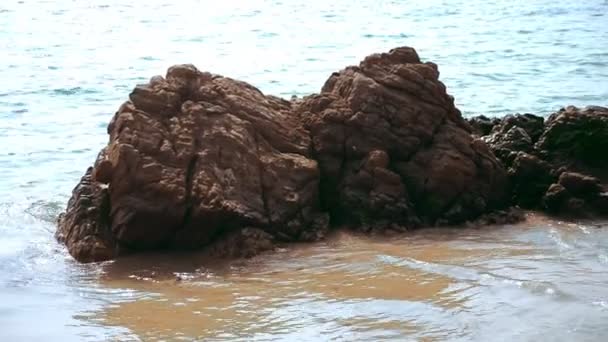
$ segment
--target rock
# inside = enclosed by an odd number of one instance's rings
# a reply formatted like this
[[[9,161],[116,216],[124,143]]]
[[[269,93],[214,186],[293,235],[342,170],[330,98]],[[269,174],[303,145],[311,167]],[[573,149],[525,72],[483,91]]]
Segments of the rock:
[[[567,215],[574,216],[578,217],[587,216],[589,212],[586,208],[586,203],[584,199],[573,197],[566,200],[565,206],[562,214]]]
[[[506,115],[501,121],[499,125],[494,126],[492,132],[505,132],[509,131],[513,127],[517,127],[523,129],[533,142],[536,142],[542,134],[544,130],[544,117],[538,116],[531,114],[528,113],[524,114]]]
[[[508,160],[512,152],[531,152],[533,145],[532,139],[524,129],[516,126],[513,126],[505,132],[499,131],[482,138],[490,147],[494,154],[502,160]]]
[[[471,126],[473,133],[479,136],[484,136],[489,135],[493,128],[497,125],[501,123],[501,118],[490,118],[484,115],[480,115],[467,119],[467,123]]]
[[[228,235],[223,236],[209,247],[205,251],[207,255],[218,258],[250,258],[263,252],[273,250],[275,246],[274,239],[272,235],[260,229],[248,227],[226,234]]]
[[[601,190],[600,182],[596,177],[589,176],[574,172],[563,172],[559,177],[559,183],[571,193],[575,196],[583,198],[593,198],[597,196]]]
[[[510,179],[513,186],[513,201],[524,208],[535,208],[540,204],[543,197],[549,186],[556,180],[552,174],[550,165],[533,155],[522,152],[519,152],[514,160],[509,172]]]
[[[483,137],[483,141],[487,142],[493,152],[504,162],[508,161],[507,165],[509,165],[514,153],[521,152],[531,153],[533,149],[534,144],[543,132],[543,128],[544,118],[530,114],[517,114],[515,115],[508,115],[493,126],[491,132]]]
[[[402,182],[400,176],[388,168],[390,161],[388,154],[384,151],[374,150],[362,161],[360,167],[354,170],[352,174],[346,176],[344,180],[344,190],[341,194],[340,202],[344,208],[357,209],[345,215],[351,222],[357,224],[383,223],[410,224],[416,224],[417,217],[412,209],[412,205],[409,201],[405,186]]]
[[[482,138],[496,155],[509,170],[514,203],[526,208],[536,208],[541,207],[553,213],[564,213],[574,216],[584,216],[594,211],[601,211],[596,203],[602,202],[597,198],[604,187],[601,182],[608,180],[606,151],[608,147],[608,109],[601,107],[588,107],[581,109],[574,107],[567,107],[552,115],[545,121],[540,117],[530,114],[508,115],[497,123],[493,122],[491,132]],[[471,119],[471,125],[479,125],[480,119]]]
[[[58,236],[76,258],[82,261],[104,260],[129,251],[161,248],[190,249],[217,246],[231,256],[239,254],[228,246],[260,245],[265,247],[243,248],[252,254],[271,245],[270,241],[314,241],[323,238],[329,226],[329,212],[334,223],[349,222],[355,225],[397,226],[410,227],[441,220],[454,223],[473,218],[505,203],[506,173],[484,143],[470,136],[470,127],[462,118],[438,77],[437,65],[421,62],[412,48],[397,48],[388,53],[369,56],[357,67],[350,67],[332,75],[318,95],[288,101],[265,95],[249,84],[199,71],[192,64],[170,67],[165,78],[156,75],[146,84],[137,86],[108,125],[110,141],[74,192],[66,213],[59,220]]]
[[[126,253],[157,249],[202,249],[221,257],[248,257],[273,248],[275,243],[322,240],[331,225],[346,225],[371,232],[407,230],[422,225],[462,224],[492,212],[485,222],[506,222],[520,217],[503,210],[515,202],[538,207],[549,185],[556,182],[557,175],[550,165],[536,156],[537,119],[524,115],[492,124],[492,132],[505,133],[495,142],[509,149],[509,174],[484,141],[471,133],[477,128],[463,119],[439,77],[437,65],[421,62],[415,50],[405,47],[366,57],[358,66],[351,66],[331,75],[319,93],[290,101],[267,95],[247,83],[200,71],[190,64],[170,67],[165,77],[155,76],[147,84],[137,85],[108,125],[109,142],[74,190],[65,213],[59,217],[57,236],[76,259],[87,262],[110,259]],[[511,198],[509,182],[513,182],[514,202]],[[525,148],[529,154],[515,150]]]
[[[118,253],[114,238],[109,229],[109,217],[110,205],[107,187],[92,180],[93,168],[88,168],[85,174],[73,191],[65,213],[60,214],[58,218],[58,228],[55,235],[58,240],[68,246],[71,254],[79,261],[86,262],[111,259]]]
[[[438,79],[439,73],[435,64],[421,62],[415,50],[408,48],[399,48],[386,53],[369,56],[357,67],[349,67],[332,75],[324,85],[320,94],[307,97],[296,108],[310,130],[313,150],[321,170],[321,194],[324,208],[330,211],[333,222],[355,224],[389,220],[397,224],[410,225],[420,222],[431,223],[441,219],[453,223],[463,222],[505,203],[506,172],[484,143],[471,137],[470,126],[465,122],[445,87]],[[371,169],[365,166],[376,155],[382,155],[385,163]]]
[[[170,68],[165,78],[155,77],[150,83],[137,86],[126,103],[121,106],[108,127],[110,141],[91,170],[75,190],[66,213],[59,221],[59,231],[71,254],[80,261],[93,261],[111,258],[120,252],[162,248],[187,249],[206,247],[219,238],[246,227],[259,229],[287,240],[299,240],[300,236],[316,234],[325,228],[317,226],[328,221],[318,205],[319,169],[311,154],[309,134],[292,113],[290,102],[264,94],[246,83],[201,72],[189,64]],[[92,202],[93,212],[87,216],[80,214],[86,206],[81,204],[90,194],[97,195],[108,203],[105,207]],[[94,247],[91,241],[99,241],[99,247]],[[98,236],[111,237],[101,241]],[[101,191],[102,184],[108,185]]]
[[[567,189],[561,184],[553,183],[548,189],[545,194],[543,198],[543,203],[548,212],[555,213],[559,213],[562,209],[565,203],[571,196]]]
[[[600,168],[605,169],[608,165],[607,153],[608,149],[608,108],[595,106],[581,109],[571,106],[553,114],[548,118],[545,130],[536,145],[545,158],[556,163],[586,167]]]
[[[517,207],[510,207],[503,210],[498,210],[487,213],[474,220],[467,222],[467,226],[472,227],[477,227],[491,225],[500,225],[515,224],[521,222],[525,220],[525,213],[521,208]]]
[[[557,183],[550,186],[542,200],[547,210],[552,213],[574,217],[583,217],[597,215],[605,215],[608,211],[608,197],[602,191],[599,180],[597,178],[573,172],[563,172],[560,176]]]

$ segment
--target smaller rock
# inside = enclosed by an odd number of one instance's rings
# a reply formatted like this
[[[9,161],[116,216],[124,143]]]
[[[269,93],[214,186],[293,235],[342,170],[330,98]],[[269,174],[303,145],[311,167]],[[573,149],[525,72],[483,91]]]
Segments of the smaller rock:
[[[574,172],[563,172],[559,178],[559,184],[563,185],[566,189],[574,195],[585,198],[590,198],[594,197],[599,193],[601,189],[600,182],[597,178],[590,176]]]
[[[320,241],[324,239],[328,233],[330,224],[330,218],[327,213],[318,215],[310,224],[310,228],[306,230],[301,233],[298,239],[300,241],[311,242],[315,242]]]
[[[117,255],[118,248],[109,228],[107,217],[109,208],[108,188],[92,180],[93,168],[89,167],[80,182],[74,189],[66,212],[59,215],[58,220],[58,229],[55,236],[61,242],[67,244],[69,253],[76,259],[84,263],[109,260]]]
[[[513,224],[521,222],[525,220],[525,213],[521,208],[517,207],[511,207],[505,210],[499,210],[488,213],[481,216],[477,219],[473,221],[467,223],[467,226],[474,227],[478,227],[490,225],[500,225]]]
[[[543,198],[543,202],[544,206],[549,212],[558,213],[567,199],[570,198],[570,194],[566,188],[562,185],[557,183],[553,183],[549,188],[545,194]]]
[[[274,239],[272,235],[258,228],[247,227],[228,234],[222,237],[207,248],[206,252],[211,256],[221,258],[251,258],[265,251],[271,250],[275,248]]]
[[[467,119],[467,123],[471,126],[474,134],[481,136],[485,136],[489,134],[492,130],[494,126],[499,125],[502,119],[496,118],[490,118],[484,115],[480,115]]]
[[[513,126],[505,132],[500,131],[491,134],[482,138],[489,145],[492,150],[501,160],[505,160],[510,153],[515,152],[529,152],[532,150],[533,144],[532,140],[526,131],[522,128],[515,126]]]
[[[537,207],[540,203],[549,186],[553,183],[555,179],[552,175],[550,165],[533,155],[522,152],[519,152],[513,162],[512,166],[509,170],[509,174],[513,187],[513,194],[515,202],[525,208],[532,208]]]
[[[595,106],[580,109],[572,105],[553,114],[548,118],[544,132],[535,146],[549,159],[559,163],[568,163],[575,162],[583,166],[600,167],[608,166],[608,158],[605,157],[608,150],[608,108]]]
[[[580,198],[572,197],[566,201],[564,211],[562,214],[573,215],[571,216],[581,217],[586,216],[587,212],[589,211],[585,210],[586,207],[586,201]]]
[[[533,142],[536,142],[542,134],[544,130],[544,117],[538,116],[531,114],[527,113],[523,114],[508,115],[504,117],[500,125],[496,126],[493,130],[498,130],[504,132],[508,131],[513,127],[518,127],[524,130]]]
[[[503,160],[511,152],[531,152],[533,149],[533,145],[543,133],[544,125],[544,118],[530,114],[518,114],[514,115],[508,115],[498,122],[498,124],[494,124],[490,133],[483,138],[490,146],[496,155]],[[480,120],[474,122],[475,125],[481,125]],[[483,128],[485,128],[489,125],[485,122]]]

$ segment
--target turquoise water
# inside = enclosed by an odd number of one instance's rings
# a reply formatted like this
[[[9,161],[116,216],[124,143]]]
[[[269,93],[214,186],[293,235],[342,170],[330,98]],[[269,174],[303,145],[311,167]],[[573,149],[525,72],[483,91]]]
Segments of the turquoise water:
[[[171,64],[192,63],[202,69],[248,81],[267,93],[288,97],[318,91],[331,72],[357,62],[366,55],[404,45],[416,47],[422,59],[438,63],[442,79],[465,115],[486,114],[499,116],[515,112],[549,113],[567,105],[608,105],[608,2],[603,0],[577,1],[546,0],[486,1],[477,0],[361,1],[307,1],[299,4],[284,0],[231,1],[155,0],[132,2],[113,0],[70,1],[24,1],[3,0],[0,4],[0,282],[0,333],[12,339],[32,339],[46,335],[51,340],[104,339],[122,329],[87,323],[86,315],[131,293],[116,293],[103,288],[96,280],[103,267],[76,265],[53,240],[54,218],[63,207],[74,185],[107,139],[105,128],[111,117],[134,85],[166,70]],[[601,293],[608,301],[608,292]]]

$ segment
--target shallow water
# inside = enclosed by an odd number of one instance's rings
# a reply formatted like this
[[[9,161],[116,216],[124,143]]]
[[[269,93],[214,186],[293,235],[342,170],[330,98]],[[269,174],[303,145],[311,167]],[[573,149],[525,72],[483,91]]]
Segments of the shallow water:
[[[248,260],[216,263],[196,254],[147,255],[126,258],[95,267],[94,277],[90,271],[81,271],[79,276],[90,284],[78,289],[85,298],[104,300],[107,304],[92,308],[80,305],[79,327],[89,331],[105,332],[104,338],[151,341],[174,340],[285,340],[330,340],[353,341],[388,340],[464,341],[507,340],[600,341],[608,336],[608,229],[608,222],[577,224],[552,221],[531,215],[526,224],[514,226],[455,229],[427,229],[400,236],[367,237],[339,231],[322,243],[295,245]]]
[[[331,72],[358,61],[365,55],[403,45],[415,46],[423,59],[439,63],[442,79],[464,114],[502,115],[514,112],[549,113],[564,105],[608,105],[608,1],[596,0],[582,2],[537,0],[525,1],[438,0],[414,1],[309,1],[299,5],[284,1],[184,1],[149,0],[139,4],[115,0],[72,1],[64,0],[3,0],[0,4],[0,208],[0,340],[74,340],[141,339],[191,337],[262,339],[394,339],[465,340],[503,339],[600,340],[605,337],[608,306],[608,232],[589,225],[564,225],[549,221],[490,230],[426,231],[388,241],[340,234],[326,243],[287,250],[245,262],[207,269],[193,256],[183,256],[167,266],[156,265],[153,258],[127,260],[107,265],[77,265],[53,239],[53,220],[66,203],[69,193],[106,140],[105,126],[133,86],[177,63],[193,63],[202,69],[249,81],[265,92],[288,97],[317,91]],[[184,281],[174,284],[172,272],[183,272]]]
[[[176,338],[210,340],[361,340],[494,340],[499,336],[501,340],[600,340],[608,335],[608,307],[605,288],[608,283],[608,267],[607,250],[608,226],[589,226],[551,222],[532,218],[528,225],[513,227],[491,227],[480,229],[423,230],[406,236],[369,238],[340,232],[324,243],[288,248],[278,253],[263,255],[250,260],[203,268],[193,255],[174,258],[170,263],[164,258],[139,257],[122,260],[104,268],[100,283],[119,292],[129,288],[139,291],[136,298],[105,309],[94,321],[103,324],[123,326],[144,340],[159,340]]]

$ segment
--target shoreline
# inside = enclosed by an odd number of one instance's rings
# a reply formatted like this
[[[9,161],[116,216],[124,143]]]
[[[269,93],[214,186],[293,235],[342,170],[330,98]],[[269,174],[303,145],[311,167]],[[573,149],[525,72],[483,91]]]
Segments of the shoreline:
[[[353,240],[368,244],[385,243],[407,246],[411,244],[411,239],[423,239],[442,241],[458,241],[458,236],[474,232],[487,233],[491,235],[510,230],[516,233],[528,230],[541,230],[556,229],[566,232],[570,231],[577,232],[583,227],[602,229],[608,227],[608,218],[569,218],[558,218],[542,212],[529,210],[523,212],[523,219],[516,222],[487,224],[470,223],[457,226],[428,226],[406,231],[384,230],[375,230],[371,232],[365,232],[347,227],[337,227],[328,232],[324,239],[314,242],[287,242],[274,244],[271,248],[246,257],[241,256],[229,257],[212,255],[206,250],[156,250],[124,255],[118,258],[99,263],[104,281],[123,280],[129,278],[140,281],[169,282],[176,284],[182,281],[188,281],[188,277],[184,278],[178,274],[194,274],[202,271],[220,275],[227,272],[232,272],[234,265],[258,264],[262,260],[284,259],[280,255],[293,255],[294,261],[299,253],[309,254],[308,250],[314,250],[324,246],[332,246]]]

